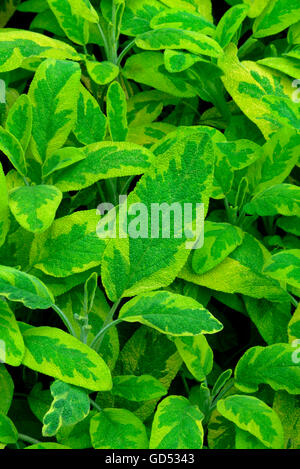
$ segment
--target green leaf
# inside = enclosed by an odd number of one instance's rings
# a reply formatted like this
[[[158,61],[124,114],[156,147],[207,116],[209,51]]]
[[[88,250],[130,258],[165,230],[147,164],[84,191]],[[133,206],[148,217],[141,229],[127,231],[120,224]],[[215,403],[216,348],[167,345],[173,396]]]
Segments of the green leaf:
[[[7,235],[9,231],[10,223],[9,214],[8,197],[7,184],[4,172],[3,171],[1,163],[0,164],[0,248],[4,243]]]
[[[208,426],[208,443],[209,449],[235,449],[235,445],[236,427],[233,423],[226,419],[216,410],[214,410],[210,418]]]
[[[205,234],[204,244],[203,247],[193,253],[192,260],[192,266],[194,271],[198,274],[203,274],[222,262],[222,261],[242,243],[244,235],[241,229],[235,226],[225,223],[219,223],[206,221],[204,226]]]
[[[0,359],[2,363],[6,363],[12,366],[18,366],[22,363],[22,359],[25,351],[24,346],[23,339],[21,334],[14,314],[9,307],[5,300],[0,300],[0,326],[1,324],[0,333]]]
[[[136,45],[142,49],[148,50],[177,49],[184,49],[192,53],[205,55],[218,58],[223,52],[221,48],[217,42],[204,34],[192,31],[185,31],[173,28],[163,28],[146,32],[139,36],[135,39]]]
[[[89,397],[86,391],[75,386],[56,380],[51,386],[50,388],[53,399],[51,406],[47,413],[45,415],[43,421],[43,436],[48,437],[54,436],[62,426],[74,425],[84,419],[89,414],[90,408],[90,402]]]
[[[167,390],[158,380],[150,375],[132,376],[134,375],[124,375],[122,376],[115,376],[113,379],[113,384],[112,395],[122,397],[128,400],[138,402],[150,400],[154,399],[158,399],[167,394]]]
[[[251,18],[255,18],[260,15],[265,8],[269,2],[269,0],[243,0],[243,3],[248,5],[249,7],[248,16]]]
[[[51,327],[32,327],[23,333],[24,342],[26,348],[23,363],[27,367],[40,373],[52,376],[64,382],[85,388],[94,391],[106,391],[111,389],[112,383],[110,372],[107,366],[101,357],[92,349],[74,337],[59,329]]]
[[[12,400],[14,391],[14,383],[9,373],[4,365],[5,364],[0,364],[0,387],[1,391],[0,402],[0,414],[7,414],[8,411],[11,405]]]
[[[156,0],[126,0],[125,4],[125,8],[122,21],[121,28],[121,33],[130,36],[135,36],[143,33],[151,29],[150,24],[153,17],[165,9],[163,5],[158,1]]]
[[[169,340],[167,336],[147,327],[139,327],[127,341],[122,349],[113,374],[129,376],[127,375],[133,375],[137,376],[144,375],[150,375],[160,381],[167,391],[182,365],[182,360],[173,341]],[[114,396],[114,401],[113,406],[118,407],[125,406],[143,421],[150,417],[155,410],[158,399],[154,399],[150,401],[138,402],[130,401]],[[108,401],[100,399],[100,393],[98,395],[97,402],[101,408],[112,404],[111,400]],[[102,395],[103,399],[106,396]]]
[[[62,60],[69,59],[77,61],[80,57],[74,48],[64,42],[53,39],[45,35],[24,30],[12,30],[2,29],[0,32],[0,49],[4,51],[0,60],[0,71],[1,73],[16,69],[20,67],[25,59],[32,58],[54,58]]]
[[[87,70],[92,80],[96,83],[100,85],[105,85],[111,83],[119,74],[119,67],[111,62],[106,61],[98,62],[86,61]]]
[[[279,214],[287,216],[300,216],[300,187],[290,184],[279,184],[268,188],[258,194],[248,203],[244,207],[245,212],[251,215],[256,214],[262,216],[271,216]]]
[[[90,186],[101,179],[108,179],[114,177],[137,175],[143,174],[150,166],[153,160],[153,154],[147,149],[135,144],[127,142],[100,142],[78,149],[71,151],[77,151],[83,154],[83,158],[78,162],[61,171],[53,176],[53,182],[58,188],[64,192],[72,190],[79,190]]]
[[[185,31],[189,31],[200,32],[206,35],[214,35],[215,31],[215,26],[211,22],[204,18],[201,14],[181,9],[177,9],[169,9],[163,10],[155,16],[153,18],[150,24],[152,29],[169,28],[180,29]]]
[[[89,25],[87,20],[83,17],[82,12],[86,12],[86,4],[90,3],[83,0],[76,0],[71,2],[68,0],[47,0],[49,6],[51,10],[55,16],[60,26],[66,35],[69,39],[77,44],[84,45],[88,43],[89,35]],[[94,16],[92,21],[95,22]]]
[[[202,62],[202,59],[196,55],[187,53],[180,51],[165,49],[164,54],[164,63],[167,71],[171,73],[178,73],[186,70],[191,67],[197,62]]]
[[[40,422],[44,422],[43,421],[44,416],[49,409],[50,405],[51,405],[52,399],[51,393],[49,389],[43,390],[43,386],[41,382],[37,382],[33,387],[28,396],[27,399],[30,409],[32,412]]]
[[[230,43],[234,36],[238,31],[246,17],[249,9],[248,5],[239,4],[231,8],[226,12],[218,23],[214,37],[217,42],[224,48]]]
[[[274,134],[266,143],[262,148],[263,154],[262,158],[257,161],[255,165],[255,170],[259,175],[258,183],[255,188],[255,192],[258,193],[274,185],[283,183],[299,160],[300,140],[300,134],[294,129],[284,127]]]
[[[231,369],[227,369],[219,375],[219,376],[215,383],[211,392],[212,397],[213,397],[217,396],[222,389],[232,376],[232,371]]]
[[[278,227],[289,233],[293,234],[297,236],[300,236],[300,221],[299,217],[295,216],[293,217],[281,217],[277,219],[276,224]]]
[[[224,74],[221,78],[227,91],[231,95],[235,102],[247,117],[255,123],[264,135],[266,139],[273,133],[282,127],[288,125],[295,126],[295,122],[298,118],[294,114],[298,109],[292,101],[293,88],[289,78],[284,76],[278,72],[271,71],[267,68],[257,64],[256,62],[248,61],[240,62],[237,57],[237,47],[233,44],[229,44],[225,50],[225,54],[218,59],[218,66],[223,70]],[[276,114],[273,112],[278,108]]]
[[[25,448],[23,449],[34,450],[61,450],[72,449],[68,447],[57,443],[51,442],[50,443],[44,442],[45,443],[40,443],[28,446]]]
[[[40,233],[48,229],[54,220],[57,209],[62,199],[62,192],[54,186],[44,185],[38,185],[36,186],[26,186],[15,189],[9,193],[9,207],[19,224],[25,229],[34,233]]]
[[[16,168],[20,175],[25,176],[27,172],[26,164],[23,150],[18,140],[9,132],[0,126],[0,149],[7,157],[13,165]]]
[[[125,409],[109,408],[103,410],[92,418],[90,429],[92,444],[95,449],[132,449],[148,449],[148,440],[145,427],[141,421],[132,413]]]
[[[51,154],[51,155],[44,163],[42,169],[42,173],[44,178],[46,178],[54,172],[65,168],[84,159],[86,156],[83,151],[79,148],[75,147],[64,147]]]
[[[194,299],[175,294],[165,291],[159,291],[140,295],[127,302],[120,310],[119,317],[122,321],[131,322],[139,322],[155,329],[165,334],[177,336],[192,336],[200,334],[212,334],[222,330],[222,324],[212,316],[210,312]]]
[[[51,227],[45,232],[36,236],[33,242],[31,252],[31,264],[36,268],[49,275],[56,277],[66,277],[76,273],[83,272],[100,264],[105,245],[105,241],[101,239],[97,236],[96,229],[100,219],[95,210],[81,211],[54,221]]]
[[[77,108],[77,119],[75,127],[73,131],[78,141],[85,145],[103,141],[106,134],[106,119],[99,106],[95,98],[88,92],[84,86],[80,86],[80,90]]]
[[[271,345],[279,342],[287,342],[287,327],[291,317],[291,309],[290,302],[274,303],[264,299],[257,299],[248,297],[244,297],[244,299],[247,311],[251,320],[256,326],[259,332],[268,345]]]
[[[31,135],[32,125],[32,108],[31,103],[27,95],[23,94],[16,100],[14,104],[11,108],[8,115],[6,123],[6,129],[18,140],[22,147],[25,153],[28,146]]]
[[[0,266],[0,294],[11,301],[22,302],[27,308],[34,309],[48,309],[54,302],[53,296],[43,283],[38,278],[7,266]]]
[[[147,222],[151,227],[151,212],[153,208],[152,204],[156,203],[157,208],[164,208],[159,204],[169,204],[170,208],[174,202],[181,207],[184,200],[192,204],[204,203],[204,209],[207,208],[212,185],[214,155],[209,135],[200,131],[192,130],[188,131],[184,130],[169,134],[163,142],[153,149],[156,158],[152,166],[140,180],[135,189],[128,198],[128,207],[135,203],[143,203],[147,209],[147,214],[141,213],[144,227]],[[130,237],[110,240],[104,255],[102,265],[102,279],[109,298],[114,301],[121,297],[132,296],[144,291],[156,289],[170,284],[186,261],[189,253],[189,247],[193,248],[198,239],[198,234],[182,233],[182,223],[179,216],[177,221],[170,229],[170,237],[163,237],[162,228],[158,227],[158,234],[149,238],[149,230],[139,238],[131,236]],[[196,219],[196,210],[193,210],[192,219]],[[188,185],[181,184],[184,179],[189,181]],[[129,229],[136,221],[131,219]]]
[[[124,92],[120,84],[116,81],[109,86],[107,94],[107,113],[108,125],[111,137],[113,141],[119,142],[126,141],[128,131],[127,120],[127,108],[126,97]]]
[[[289,301],[289,297],[285,290],[281,287],[279,282],[263,274],[263,268],[266,261],[270,258],[270,254],[262,244],[256,239],[247,233],[245,233],[243,243],[238,247],[225,259],[218,265],[204,274],[199,275],[193,272],[190,258],[188,262],[179,274],[179,278],[209,288],[226,293],[241,293],[248,296],[256,298],[264,298],[270,301],[282,302]]]
[[[0,413],[0,442],[4,444],[15,444],[18,439],[18,433],[16,428],[13,423],[9,418],[4,415]]]
[[[196,91],[189,83],[185,72],[178,73],[175,75],[166,70],[164,64],[164,58],[162,54],[157,52],[143,52],[131,56],[126,62],[123,72],[124,76],[137,82],[153,87],[158,90],[179,97],[192,97],[196,95]]]
[[[201,449],[203,444],[203,429],[202,425],[203,415],[200,411],[197,406],[193,406],[186,398],[179,396],[169,396],[162,401],[158,406],[153,421],[150,440],[150,449]]]
[[[300,339],[300,307],[298,303],[298,306],[295,311],[290,321],[288,326],[288,330],[289,342],[292,343],[295,341],[294,346],[296,343],[296,348],[298,344],[297,339]]]
[[[235,374],[235,384],[242,392],[256,392],[260,384],[264,383],[269,384],[275,391],[284,390],[291,394],[300,394],[300,362],[293,359],[295,350],[290,344],[280,343],[264,347],[258,346],[248,349],[239,361],[236,367]]]
[[[275,411],[268,406],[262,401],[255,397],[249,396],[234,395],[218,401],[217,405],[218,411],[226,418],[234,423],[239,428],[249,433],[260,440],[265,446],[271,449],[283,449],[283,429],[279,418]]]
[[[176,338],[175,343],[178,350],[185,364],[192,375],[199,381],[205,380],[206,376],[211,372],[213,365],[213,352],[208,343],[204,335],[198,335],[193,337],[182,337]]]
[[[285,443],[284,447],[288,449],[299,449],[300,443],[300,415],[299,396],[294,396],[290,395],[284,391],[276,392],[274,400],[273,407],[274,410],[280,418],[284,431],[284,435]]]
[[[212,13],[212,5],[211,0],[161,0],[162,3],[171,8],[176,8],[193,12],[198,12],[202,16],[209,21],[213,22]]]
[[[30,87],[28,94],[33,106],[33,117],[32,138],[30,146],[32,153],[37,160],[42,164],[55,151],[62,147],[66,140],[76,121],[76,111],[79,92],[79,86],[81,73],[79,65],[73,62],[48,59],[39,66]]]
[[[275,70],[277,70],[286,74],[292,77],[296,78],[299,76],[300,70],[300,65],[298,60],[290,57],[268,57],[257,61],[258,64],[266,66]]]
[[[264,271],[265,273],[273,278],[280,280],[287,283],[287,284],[295,287],[300,288],[300,249],[293,249],[289,250],[285,250],[274,254],[267,265],[265,266]]]
[[[260,38],[265,37],[276,34],[282,31],[291,25],[295,23],[300,20],[300,7],[297,2],[293,3],[288,3],[284,0],[271,0],[263,11],[260,15],[255,21],[253,27],[253,33],[256,38]]]

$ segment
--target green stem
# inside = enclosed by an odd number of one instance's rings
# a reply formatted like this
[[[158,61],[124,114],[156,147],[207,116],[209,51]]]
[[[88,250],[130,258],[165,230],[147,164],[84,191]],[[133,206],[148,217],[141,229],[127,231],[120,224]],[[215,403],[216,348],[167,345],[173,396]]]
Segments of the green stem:
[[[113,317],[121,301],[121,298],[114,303],[105,320],[101,329],[95,337],[90,346],[90,347],[95,349],[95,347],[100,339],[101,339],[100,343],[98,344],[98,348],[99,348],[102,342],[104,335],[104,334],[110,327],[114,326],[120,322],[122,321],[118,320],[114,321]]]
[[[298,307],[298,303],[297,300],[292,296],[294,295],[289,294],[291,301],[291,302],[293,305],[294,306],[297,308]]]
[[[100,406],[93,400],[90,398],[89,399],[91,404],[94,408],[100,412],[102,412],[102,410]]]
[[[104,48],[107,60],[108,58],[109,60],[109,49],[107,40],[100,24],[98,22],[97,25],[98,28],[103,41]]]
[[[65,314],[57,305],[53,304],[52,307],[57,313],[67,328],[70,334],[74,336],[75,337],[77,337],[76,333],[71,323]]]
[[[123,49],[119,56],[117,60],[117,65],[120,66],[123,59],[126,55],[132,48],[135,44],[135,40],[133,40]]]
[[[121,194],[127,194],[128,188],[129,190],[130,185],[135,178],[137,176],[130,176],[125,183],[121,191]]]
[[[33,438],[24,434],[20,433],[19,432],[18,439],[23,441],[27,443],[33,444],[37,444],[41,443],[40,441]]]

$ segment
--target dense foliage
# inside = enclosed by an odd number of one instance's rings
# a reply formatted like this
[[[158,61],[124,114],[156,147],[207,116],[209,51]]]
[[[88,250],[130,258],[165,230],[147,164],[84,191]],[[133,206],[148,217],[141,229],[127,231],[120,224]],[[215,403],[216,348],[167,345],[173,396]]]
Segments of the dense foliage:
[[[0,444],[1,448],[62,449],[189,449],[300,448],[300,310],[297,303],[300,292],[300,189],[298,185],[300,138],[300,0],[24,0],[0,0]],[[140,236],[103,238],[96,231],[118,211],[117,225],[121,226],[119,196],[128,194],[129,204],[205,204],[204,247],[187,250],[188,232],[179,237],[178,226],[171,227],[170,236],[143,237],[140,225]],[[102,202],[119,206],[102,217],[97,207]],[[197,221],[194,210],[190,227]],[[128,220],[138,225],[131,212]]]

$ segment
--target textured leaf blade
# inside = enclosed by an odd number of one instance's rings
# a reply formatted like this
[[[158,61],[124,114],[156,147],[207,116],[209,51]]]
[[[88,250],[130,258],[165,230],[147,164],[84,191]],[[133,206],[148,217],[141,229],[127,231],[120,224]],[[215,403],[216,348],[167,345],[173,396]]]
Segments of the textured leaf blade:
[[[53,400],[50,408],[45,415],[43,419],[43,436],[50,437],[55,435],[62,426],[74,425],[84,419],[89,414],[90,408],[90,404],[89,397],[86,391],[75,386],[56,380],[50,387]]]
[[[52,376],[64,382],[92,390],[93,391],[106,391],[111,389],[112,383],[110,372],[107,366],[103,360],[97,353],[74,337],[59,329],[48,327],[38,327],[26,330],[23,334],[24,341],[26,349],[23,361],[24,365],[38,372]]]
[[[44,185],[38,185],[36,186],[26,186],[12,190],[9,195],[9,206],[13,214],[18,222],[24,229],[34,233],[40,233],[48,229],[54,220],[57,209],[62,199],[62,192],[54,186]]]
[[[25,153],[28,146],[31,135],[32,125],[32,108],[31,103],[27,95],[23,94],[16,100],[14,104],[11,108],[8,115],[6,123],[6,129],[18,140],[22,147]]]
[[[9,307],[6,301],[0,300],[0,340],[4,345],[4,351],[1,347],[0,353],[1,357],[1,362],[6,363],[12,366],[18,366],[21,364],[25,349],[24,348],[23,338],[21,334],[16,320],[14,314]]]
[[[150,440],[150,449],[201,449],[203,444],[203,429],[202,425],[203,415],[197,407],[192,405],[186,398],[179,396],[169,396],[162,401],[158,406],[153,421]]]
[[[113,385],[112,394],[118,396],[122,397],[128,400],[137,402],[150,400],[154,399],[158,399],[167,394],[166,388],[161,384],[159,380],[150,375],[143,375],[139,376],[129,375],[124,375],[120,376],[115,376],[113,379]]]
[[[183,132],[169,134],[162,145],[154,149],[155,162],[139,182],[128,198],[128,207],[137,202],[142,202],[148,208],[147,213],[142,215],[145,224],[148,219],[148,226],[151,227],[151,206],[154,201],[159,205],[166,202],[170,206],[174,203],[187,199],[191,204],[204,203],[204,209],[207,207],[212,185],[214,153],[209,135],[199,132]],[[130,238],[111,240],[108,244],[102,263],[102,277],[108,296],[115,300],[122,296],[132,296],[143,291],[154,289],[170,284],[187,259],[188,251],[186,244],[187,234],[182,237],[175,237],[180,226],[175,225],[170,228],[170,238],[163,238],[161,226],[157,237],[152,237]],[[189,181],[188,185],[183,186],[181,181],[185,178]],[[176,156],[174,160],[174,151],[176,147]],[[193,220],[197,214],[193,213]],[[146,233],[149,237],[149,228]]]
[[[61,61],[48,59],[39,66],[30,87],[28,94],[33,106],[33,117],[32,138],[30,147],[36,159],[42,163],[56,150],[62,147],[66,140],[75,123],[76,117],[76,108],[79,92],[79,86],[81,73],[79,65],[74,62]]]
[[[82,160],[58,173],[53,176],[53,181],[56,186],[64,192],[72,190],[79,190],[90,186],[101,179],[108,179],[114,177],[137,175],[143,174],[150,167],[153,160],[153,154],[147,149],[135,144],[127,142],[102,142],[89,145],[83,148],[74,150],[83,154]]]
[[[26,307],[33,309],[48,309],[54,302],[53,296],[43,283],[38,278],[7,266],[0,266],[0,295],[1,295],[12,301],[22,302]]]
[[[258,439],[269,448],[276,449],[283,449],[283,429],[279,418],[273,409],[272,409],[263,402],[255,397],[247,396],[234,395],[218,401],[217,407],[219,411],[223,416],[237,425],[241,429],[248,432]]]
[[[39,269],[46,274],[56,277],[66,277],[76,273],[83,272],[100,264],[105,244],[105,240],[99,239],[96,232],[97,225],[100,220],[100,216],[96,214],[96,210],[75,212],[71,215],[56,220],[49,229],[45,232],[36,236],[31,248],[31,262],[34,267]]]
[[[224,260],[232,252],[240,245],[242,244],[244,233],[237,227],[229,224],[212,222],[207,221],[205,224],[205,238],[203,247],[193,253],[192,262],[192,266],[194,271],[199,274],[203,274],[213,268]]]
[[[125,409],[111,408],[113,409],[103,409],[101,413],[95,415],[92,419],[90,429],[92,444],[95,449],[148,449],[148,440],[145,427],[141,421],[132,413]]]
[[[244,392],[253,392],[257,391],[260,384],[264,383],[269,384],[275,391],[284,390],[291,394],[299,394],[300,384],[300,363],[293,359],[295,350],[291,345],[282,343],[272,345],[265,347],[258,346],[250,348],[242,357],[238,363],[235,372],[235,385]]]
[[[222,324],[212,316],[210,312],[204,308],[198,302],[191,298],[163,291],[159,292],[153,292],[137,296],[125,304],[120,310],[119,317],[122,321],[131,322],[139,322],[155,329],[163,333],[176,336],[191,336],[201,334],[212,334],[222,330]]]
[[[169,28],[164,28],[147,32],[137,37],[135,41],[138,47],[147,50],[178,49],[185,49],[192,53],[205,55],[216,58],[220,56],[223,52],[218,43],[208,36],[201,33],[197,33],[192,31],[186,31]]]

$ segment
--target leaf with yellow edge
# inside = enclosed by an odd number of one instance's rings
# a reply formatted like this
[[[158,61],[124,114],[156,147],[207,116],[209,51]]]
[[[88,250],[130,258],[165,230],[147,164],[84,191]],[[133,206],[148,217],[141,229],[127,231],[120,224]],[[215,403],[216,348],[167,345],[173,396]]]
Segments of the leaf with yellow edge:
[[[57,209],[62,199],[62,194],[60,190],[54,186],[44,185],[38,185],[34,186],[25,186],[14,189],[9,193],[9,206],[11,211],[18,222],[25,230],[35,233],[40,233],[47,230],[54,220]]]
[[[79,94],[79,88],[81,73],[79,65],[74,62],[48,59],[39,66],[30,87],[28,94],[33,106],[33,117],[32,138],[30,146],[32,152],[37,161],[42,163],[50,157],[52,153],[62,147],[74,126],[76,119],[77,102]]]
[[[271,449],[283,449],[283,429],[279,418],[275,411],[262,401],[256,397],[240,395],[233,395],[218,401],[217,406],[219,412],[226,418],[234,423],[239,428],[249,433],[256,438],[267,447]],[[242,447],[241,447],[238,449],[247,449]]]
[[[114,80],[119,74],[119,67],[112,63],[107,61],[98,62],[86,61],[86,65],[88,73],[94,82],[100,85],[104,85],[108,84]]]
[[[132,449],[148,449],[148,440],[145,427],[141,420],[128,410],[115,408],[106,408],[91,418],[90,431],[92,444],[95,449]]]
[[[191,404],[186,398],[179,396],[167,396],[158,406],[153,421],[150,440],[150,449],[201,449],[203,445],[203,439],[204,433],[202,425],[203,415],[197,406]]]
[[[282,120],[285,116],[279,109],[277,113],[274,117],[274,111],[277,101],[273,102],[276,98],[280,100],[281,106],[287,101],[288,109],[293,108],[292,96],[293,90],[289,78],[275,71],[271,71],[267,68],[250,61],[240,62],[237,57],[237,47],[233,44],[229,44],[225,50],[224,56],[219,57],[218,66],[223,70],[224,74],[221,78],[225,87],[236,103],[248,118],[254,122],[262,132],[265,138],[269,137],[272,133],[288,123],[293,126],[295,120],[286,110],[286,120]]]
[[[23,332],[23,337],[25,345],[25,354],[22,363],[29,368],[36,371],[61,380],[61,381],[88,389],[92,391],[107,391],[111,389],[112,385],[112,381],[109,369],[101,357],[93,350],[85,344],[69,334],[59,329],[51,327],[31,327]]]
[[[45,232],[35,236],[31,250],[31,265],[48,275],[56,277],[67,277],[73,274],[83,272],[93,267],[97,266],[101,263],[102,255],[106,242],[98,237],[96,231],[100,218],[95,209],[93,210],[76,212],[73,214],[55,220],[51,227]]]
[[[62,60],[67,59],[78,61],[80,58],[75,49],[71,46],[62,41],[56,40],[45,35],[25,30],[14,30],[0,29],[0,49],[6,52],[1,54],[0,63],[0,72],[6,72],[21,67],[24,60],[30,58],[53,58]]]
[[[153,328],[164,334],[179,336],[196,336],[200,334],[213,334],[222,330],[222,324],[206,309],[202,305],[192,298],[164,291],[158,291],[145,294],[139,295],[127,302],[121,309],[119,315],[119,319],[126,322],[138,322]]]
[[[9,365],[14,366],[18,366],[22,363],[22,359],[25,351],[24,346],[23,339],[13,312],[9,307],[6,300],[0,300],[0,344],[3,344],[4,344],[4,348],[0,345],[0,361]]]
[[[8,195],[7,184],[4,172],[3,171],[1,163],[0,164],[0,248],[4,243],[9,230],[10,225],[9,212],[8,199]]]
[[[27,95],[23,94],[16,100],[14,104],[10,109],[7,119],[6,124],[6,129],[18,140],[22,147],[25,153],[31,136],[32,126],[32,106],[30,101]]]

